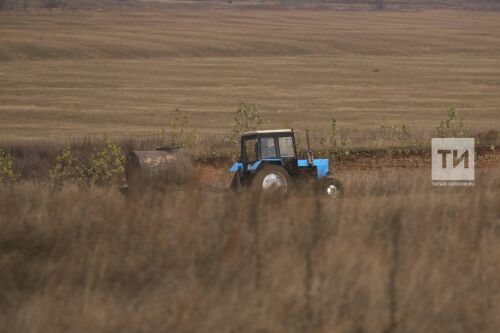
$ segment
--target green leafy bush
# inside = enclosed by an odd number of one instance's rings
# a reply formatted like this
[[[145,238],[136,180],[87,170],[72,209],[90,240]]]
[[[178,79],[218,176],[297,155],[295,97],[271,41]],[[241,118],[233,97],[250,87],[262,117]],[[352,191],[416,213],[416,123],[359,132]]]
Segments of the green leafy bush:
[[[113,142],[113,141],[106,137],[104,140],[106,145],[101,149],[95,151],[92,155],[88,165],[84,172],[85,177],[84,181],[90,184],[99,186],[108,185],[119,182],[120,181],[124,171],[125,162],[125,158],[120,147]]]
[[[82,162],[72,153],[71,148],[67,145],[61,154],[57,156],[54,164],[48,175],[57,183],[70,182],[82,185],[89,185],[102,186],[117,183],[121,180],[124,170],[125,158],[120,147],[114,143],[110,138],[104,137],[104,147],[100,149],[96,149],[87,163]]]
[[[52,167],[49,172],[49,177],[57,183],[68,182],[78,183],[82,181],[84,171],[77,158],[73,154],[69,145],[66,145],[62,153],[56,157],[55,161]]]
[[[447,137],[463,137],[467,136],[469,131],[463,121],[465,117],[459,118],[456,110],[454,106],[450,106],[447,111],[447,119],[440,122],[439,126],[436,127],[436,132],[438,137],[442,138]]]
[[[0,150],[0,184],[11,182],[15,181],[18,178],[16,172],[14,171],[14,167],[12,158],[10,154]]]

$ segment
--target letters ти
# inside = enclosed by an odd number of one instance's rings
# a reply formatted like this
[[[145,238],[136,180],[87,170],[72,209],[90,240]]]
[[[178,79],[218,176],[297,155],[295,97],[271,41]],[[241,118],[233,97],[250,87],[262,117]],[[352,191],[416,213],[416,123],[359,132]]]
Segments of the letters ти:
[[[451,154],[452,151],[447,149],[439,149],[441,150],[437,150],[437,153],[442,155],[442,168],[447,168],[447,154]]]
[[[447,155],[452,153],[453,151],[453,168],[456,168],[463,160],[464,162],[464,168],[469,168],[469,153],[467,149],[459,158],[458,155],[458,150],[440,149],[436,151],[438,152],[436,153],[441,154],[442,160],[442,168],[446,169],[447,167]]]
[[[457,167],[460,164],[463,159],[464,161],[464,168],[469,168],[469,151],[467,150],[458,158],[457,159],[458,152],[457,150],[453,150],[453,168]]]

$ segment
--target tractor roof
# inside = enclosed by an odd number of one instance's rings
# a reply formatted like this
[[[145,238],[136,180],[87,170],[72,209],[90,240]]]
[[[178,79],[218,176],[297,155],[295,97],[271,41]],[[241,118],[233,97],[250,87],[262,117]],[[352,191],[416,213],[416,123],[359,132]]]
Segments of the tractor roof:
[[[242,136],[256,135],[259,134],[271,134],[278,133],[276,134],[283,133],[293,133],[293,130],[291,129],[277,129],[273,130],[265,130],[251,131],[243,133]]]

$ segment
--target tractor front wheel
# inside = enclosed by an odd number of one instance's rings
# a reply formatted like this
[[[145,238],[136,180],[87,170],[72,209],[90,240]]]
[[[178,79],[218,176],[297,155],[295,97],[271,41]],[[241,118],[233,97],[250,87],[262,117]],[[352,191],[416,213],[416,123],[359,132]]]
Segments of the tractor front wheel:
[[[252,182],[252,187],[254,190],[268,192],[274,191],[285,192],[289,191],[291,187],[291,179],[287,171],[283,167],[276,165],[266,165],[260,169],[255,176]]]
[[[328,177],[322,180],[321,179],[320,189],[321,193],[329,197],[334,198],[338,198],[343,196],[344,192],[344,190],[342,184],[338,179],[332,177]]]

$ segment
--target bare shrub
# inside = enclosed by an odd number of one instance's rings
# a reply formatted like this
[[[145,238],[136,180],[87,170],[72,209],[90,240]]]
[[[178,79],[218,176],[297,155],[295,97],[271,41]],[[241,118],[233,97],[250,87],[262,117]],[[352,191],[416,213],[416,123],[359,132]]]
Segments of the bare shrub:
[[[340,158],[342,158],[350,154],[348,150],[346,141],[339,139],[338,131],[337,126],[337,121],[335,117],[332,117],[330,123],[330,127],[328,135],[328,139],[324,136],[320,138],[320,144],[323,145],[328,141],[329,145],[328,148],[330,155],[335,155]]]
[[[386,120],[384,120],[383,124],[380,125],[380,127],[379,131],[382,137],[387,140],[392,140],[399,141],[408,140],[409,136],[409,129],[407,125],[403,124],[398,125],[392,124],[391,124]]]
[[[189,149],[193,148],[199,138],[198,134],[196,129],[189,130],[189,116],[184,112],[177,108],[172,114],[168,129],[167,130],[163,129],[162,134],[167,136],[170,141],[170,145],[182,145]]]
[[[256,104],[248,104],[241,101],[235,113],[234,119],[235,123],[233,126],[230,136],[230,140],[234,142],[238,142],[240,136],[243,132],[257,130],[261,126],[262,122],[261,116],[257,108]]]

